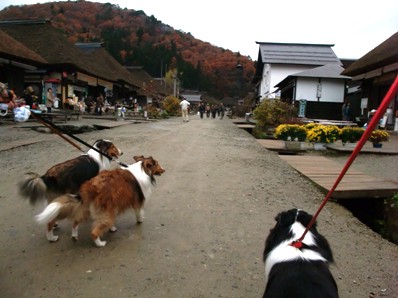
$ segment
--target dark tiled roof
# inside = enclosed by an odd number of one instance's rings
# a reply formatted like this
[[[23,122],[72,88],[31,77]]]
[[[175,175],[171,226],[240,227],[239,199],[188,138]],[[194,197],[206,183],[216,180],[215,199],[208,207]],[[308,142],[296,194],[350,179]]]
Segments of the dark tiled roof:
[[[391,64],[398,62],[398,31],[396,33],[372,50],[345,69],[342,73],[344,75],[354,76],[365,73],[372,70]]]
[[[341,75],[341,73],[344,69],[343,67],[337,64],[329,64],[322,66],[318,67],[308,70],[293,74],[290,76],[305,77],[310,77],[327,78],[348,79],[350,79],[350,77]]]
[[[307,44],[285,43],[259,42],[255,42],[260,45],[259,55],[262,63],[273,64],[288,64],[311,65],[318,65],[318,66],[335,63],[338,64],[342,64],[331,48],[334,44]]]
[[[36,65],[39,64],[47,64],[46,60],[38,54],[28,48],[21,43],[14,39],[6,33],[0,29],[0,54],[6,58],[9,58],[21,61],[22,62],[28,62]]]

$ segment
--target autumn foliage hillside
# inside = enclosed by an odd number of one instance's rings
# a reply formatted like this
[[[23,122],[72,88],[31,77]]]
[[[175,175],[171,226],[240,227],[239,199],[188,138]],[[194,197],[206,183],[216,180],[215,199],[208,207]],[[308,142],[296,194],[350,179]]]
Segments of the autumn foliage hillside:
[[[175,72],[181,81],[183,88],[205,91],[214,96],[221,98],[228,96],[237,96],[240,91],[245,95],[250,89],[250,81],[254,73],[254,62],[247,57],[213,45],[207,42],[195,38],[190,34],[175,29],[152,16],[147,16],[144,11],[129,9],[123,9],[116,5],[82,1],[66,1],[31,5],[9,6],[0,12],[0,20],[33,19],[49,19],[53,25],[65,32],[71,42],[103,42],[105,47],[122,65],[131,66],[142,66],[154,77],[166,76],[167,72]],[[236,68],[239,63],[243,68]]]

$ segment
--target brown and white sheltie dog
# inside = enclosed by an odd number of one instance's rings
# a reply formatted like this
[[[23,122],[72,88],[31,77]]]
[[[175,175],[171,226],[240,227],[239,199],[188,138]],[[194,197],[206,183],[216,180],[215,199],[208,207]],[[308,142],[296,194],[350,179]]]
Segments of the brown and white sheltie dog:
[[[87,153],[53,166],[43,175],[31,172],[25,174],[23,178],[18,182],[18,187],[19,193],[23,198],[28,199],[32,205],[40,201],[46,201],[49,203],[58,196],[65,194],[77,194],[80,187],[84,182],[97,175],[100,171],[109,169],[111,165],[111,160],[91,148]],[[100,139],[94,143],[93,147],[112,158],[116,159],[123,154],[121,150],[114,145],[111,141]]]
[[[145,200],[149,198],[156,183],[154,176],[163,174],[165,171],[155,159],[151,157],[135,156],[136,163],[130,165],[126,168],[109,170],[103,171],[93,178],[83,184],[77,196],[71,195],[64,195],[57,198],[50,204],[46,207],[42,213],[36,216],[36,221],[41,224],[47,224],[47,237],[49,241],[56,241],[59,237],[53,235],[53,226],[56,221],[67,218],[73,222],[72,235],[72,239],[77,240],[78,235],[77,228],[78,224],[90,218],[93,220],[91,236],[97,246],[101,247],[106,245],[106,241],[102,241],[100,238],[106,230],[112,228],[114,224],[116,216],[120,214],[129,208],[133,208],[135,212],[137,221],[139,223],[143,222],[144,217],[143,208]]]
[[[329,269],[329,263],[333,263],[333,257],[332,252],[327,240],[323,236],[319,234],[315,223],[303,239],[301,248],[297,248],[291,245],[293,241],[300,238],[313,217],[304,211],[296,209],[292,209],[281,213],[274,219],[278,222],[270,232],[266,240],[263,258],[265,265],[265,270],[266,288],[263,297],[280,297],[287,298],[292,297],[309,298],[320,297],[324,298],[329,297],[338,297],[338,290],[337,285]]]

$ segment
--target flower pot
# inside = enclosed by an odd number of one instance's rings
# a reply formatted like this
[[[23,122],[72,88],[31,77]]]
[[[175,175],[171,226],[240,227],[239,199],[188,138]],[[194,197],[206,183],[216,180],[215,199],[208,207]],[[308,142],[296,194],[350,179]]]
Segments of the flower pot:
[[[382,145],[384,144],[380,143],[373,143],[373,148],[382,148]]]
[[[314,143],[314,150],[324,150],[328,149],[326,147],[326,143],[316,143],[318,142]]]
[[[292,150],[300,150],[301,148],[301,142],[297,141],[285,141],[285,149]]]

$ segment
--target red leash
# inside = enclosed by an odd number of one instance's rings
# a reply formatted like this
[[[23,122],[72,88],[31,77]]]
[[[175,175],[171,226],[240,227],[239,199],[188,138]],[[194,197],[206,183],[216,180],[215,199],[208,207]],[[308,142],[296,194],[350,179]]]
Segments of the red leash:
[[[381,118],[384,114],[389,104],[398,90],[398,75],[394,81],[375,114],[372,118],[364,133],[346,163],[340,174],[332,187],[329,191],[315,214],[303,233],[303,234],[299,239],[292,242],[291,245],[297,248],[301,248],[303,244],[302,243],[303,240],[308,231],[309,231],[315,222],[319,214],[346,173],[367,140]]]

